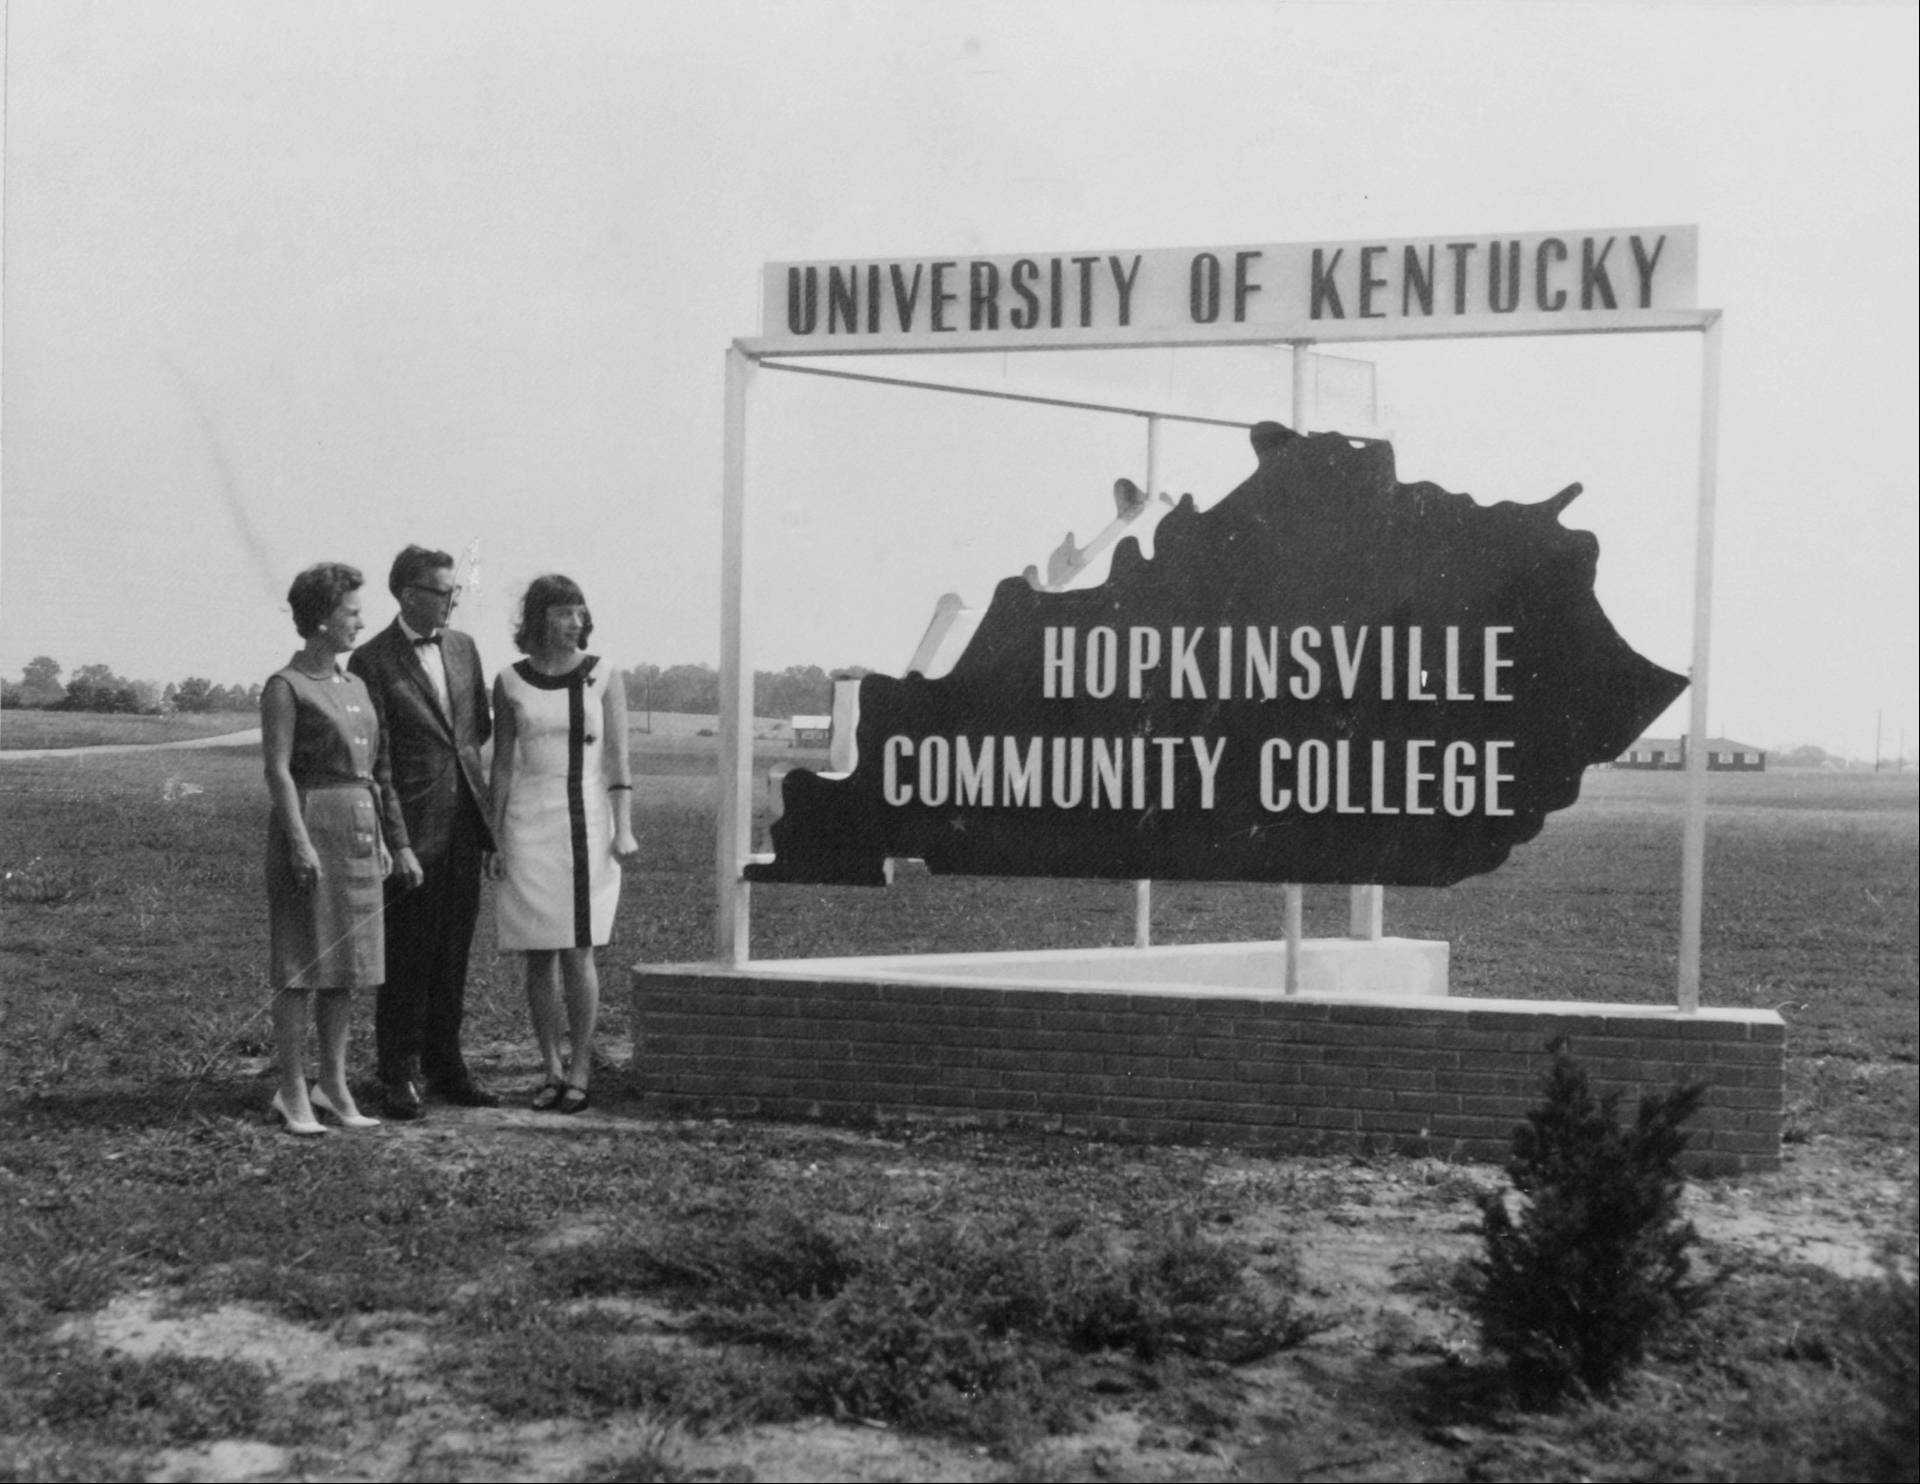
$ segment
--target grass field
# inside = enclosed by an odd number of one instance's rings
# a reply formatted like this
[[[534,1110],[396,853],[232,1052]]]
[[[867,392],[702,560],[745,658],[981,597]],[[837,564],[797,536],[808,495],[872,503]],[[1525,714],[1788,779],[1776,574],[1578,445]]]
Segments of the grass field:
[[[273,1472],[339,1477],[772,1478],[860,1465],[890,1477],[1858,1478],[1869,1376],[1846,1343],[1870,1283],[1796,1258],[1710,1256],[1727,1274],[1715,1304],[1626,1397],[1527,1419],[1503,1401],[1461,1320],[1453,1276],[1474,1197],[1496,1174],[1407,1162],[1263,1161],[955,1129],[801,1130],[639,1119],[610,1075],[584,1120],[437,1109],[423,1124],[305,1147],[268,1131],[261,855],[266,808],[256,747],[0,762],[1,1205],[11,1261],[0,1278],[0,1478],[120,1477],[175,1467],[208,1472],[223,1441]],[[1916,788],[1913,776],[1774,774],[1713,777],[1703,974],[1706,1003],[1777,1007],[1789,1024],[1789,1171],[1698,1200],[1737,1229],[1755,1203],[1783,1221],[1809,1201],[1889,1236],[1904,1223],[1916,1142]],[[1499,872],[1446,891],[1389,891],[1388,931],[1451,940],[1455,994],[1664,1002],[1674,993],[1681,779],[1599,771],[1582,798]],[[1094,945],[1132,941],[1132,890],[1120,883],[934,879],[908,874],[892,889],[757,888],[753,947],[760,956]],[[712,941],[712,739],[665,721],[633,740],[643,864],[627,878],[614,948],[602,953],[609,1030],[625,1032],[621,965],[704,958]],[[510,1090],[534,1067],[514,963],[496,956],[483,915],[466,1033],[484,1075]],[[1280,900],[1272,888],[1161,885],[1153,898],[1157,942],[1277,936]],[[1404,1219],[1407,1233],[1364,1300],[1315,1265],[1325,1248],[1358,1265],[1368,1242]],[[1308,931],[1340,931],[1344,891],[1309,891]],[[756,764],[809,762],[768,728]],[[369,1063],[371,1005],[359,1006],[354,1061]]]
[[[185,714],[158,716],[8,709],[0,712],[0,751],[116,745],[168,743],[249,731],[258,727],[258,717],[251,713]]]

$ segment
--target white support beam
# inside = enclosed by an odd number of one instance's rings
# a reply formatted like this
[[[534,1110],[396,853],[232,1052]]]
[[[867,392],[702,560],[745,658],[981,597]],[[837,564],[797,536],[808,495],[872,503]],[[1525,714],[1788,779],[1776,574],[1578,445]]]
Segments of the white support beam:
[[[772,359],[756,362],[767,370],[983,399],[1006,401],[1071,410],[1094,412],[1245,430],[1250,425],[1240,420],[1204,416],[1126,404],[1070,399],[1039,394],[848,371]]]
[[[1677,1009],[1684,1014],[1698,1013],[1700,1006],[1700,967],[1704,890],[1709,679],[1721,367],[1721,318],[1716,311],[1702,329],[1702,369],[1698,503],[1697,507],[1689,739],[1686,759],[1680,938],[1678,960]]]
[[[1147,452],[1145,490],[1149,506],[1156,497],[1160,474],[1160,444],[1162,421],[1158,415],[1150,415],[1147,420]],[[1135,946],[1141,948],[1150,947],[1151,941],[1152,883],[1150,879],[1135,880]]]
[[[1317,415],[1316,394],[1313,379],[1313,342],[1297,341],[1292,344],[1292,379],[1291,418],[1294,431],[1303,435],[1310,432]],[[1364,884],[1349,887],[1349,937],[1377,942],[1383,935],[1384,890],[1381,886]]]
[[[748,404],[755,366],[749,355],[736,345],[729,348],[726,359],[722,521],[723,548],[720,689],[718,727],[719,768],[715,866],[716,884],[715,958],[718,962],[738,966],[748,962],[750,938],[750,887],[740,874],[751,848],[752,694],[752,668],[746,621],[746,449]]]
[[[816,358],[992,353],[1063,352],[1118,349],[1198,349],[1235,345],[1367,343],[1476,339],[1555,338],[1576,335],[1656,334],[1699,330],[1715,311],[1686,308],[1635,311],[1631,322],[1622,322],[1619,312],[1570,310],[1509,325],[1482,318],[1456,323],[1446,319],[1323,319],[1314,323],[1311,342],[1299,342],[1271,324],[1216,325],[1185,334],[1169,330],[1149,338],[1102,329],[1054,331],[1038,342],[1030,331],[954,336],[958,344],[903,343],[863,336],[796,344],[791,337],[750,337],[735,342],[756,360],[778,356]]]
[[[1384,917],[1384,887],[1375,885],[1353,885],[1349,890],[1349,918],[1348,937],[1376,942],[1383,937]]]
[[[1285,951],[1284,994],[1298,995],[1300,987],[1300,961],[1302,936],[1303,888],[1295,883],[1283,886]]]
[[[1291,375],[1290,422],[1294,431],[1303,435],[1308,432],[1312,414],[1310,376],[1312,342],[1298,341],[1292,344]],[[1287,883],[1283,888],[1283,919],[1286,944],[1285,965],[1285,993],[1298,993],[1300,945],[1302,928],[1303,887]]]

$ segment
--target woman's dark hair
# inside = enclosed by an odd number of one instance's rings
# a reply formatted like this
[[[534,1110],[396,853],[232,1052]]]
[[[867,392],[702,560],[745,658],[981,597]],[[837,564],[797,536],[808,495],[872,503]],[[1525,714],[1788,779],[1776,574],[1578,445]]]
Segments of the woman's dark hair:
[[[322,562],[303,570],[294,580],[287,594],[287,599],[297,631],[303,639],[318,631],[346,595],[361,588],[364,580],[358,568],[342,563]]]
[[[520,616],[513,637],[514,644],[522,653],[530,653],[543,642],[548,609],[557,606],[587,606],[583,592],[573,580],[561,574],[548,574],[534,578],[522,601]],[[592,632],[592,621],[590,611],[582,628],[580,647],[585,648]]]

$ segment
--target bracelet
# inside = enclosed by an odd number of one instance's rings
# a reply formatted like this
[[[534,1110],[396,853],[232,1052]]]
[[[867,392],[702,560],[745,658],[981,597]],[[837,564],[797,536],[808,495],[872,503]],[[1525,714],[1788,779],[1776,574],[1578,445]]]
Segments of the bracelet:
[[[633,791],[632,785],[621,783],[617,784],[608,785],[607,792],[621,791]]]

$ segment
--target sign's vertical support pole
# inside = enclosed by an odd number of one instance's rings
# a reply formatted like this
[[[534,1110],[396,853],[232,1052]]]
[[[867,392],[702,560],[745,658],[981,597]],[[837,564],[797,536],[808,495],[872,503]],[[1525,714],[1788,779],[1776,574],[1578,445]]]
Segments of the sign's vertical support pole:
[[[1384,888],[1379,885],[1352,885],[1349,894],[1349,920],[1348,937],[1376,942],[1383,937],[1384,926]]]
[[[750,956],[750,887],[741,874],[751,846],[752,796],[753,678],[746,629],[746,446],[748,399],[755,365],[737,344],[728,348],[726,364],[722,528],[723,547],[720,682],[718,729],[718,805],[715,860],[717,899],[715,930],[716,959],[725,965],[743,966]]]
[[[1678,961],[1677,1008],[1683,1014],[1697,1013],[1700,1005],[1700,967],[1704,888],[1710,642],[1721,369],[1721,315],[1714,311],[1702,331],[1702,371],[1698,507],[1697,511],[1689,739],[1686,751],[1680,939]]]
[[[1349,887],[1348,937],[1377,942],[1384,934],[1384,888],[1374,884],[1358,884]],[[1293,425],[1295,432],[1303,435],[1312,431],[1312,423],[1317,420],[1317,387],[1314,379],[1313,352],[1311,342],[1294,342]]]
[[[1298,994],[1303,909],[1303,887],[1289,882],[1283,888],[1285,949],[1284,992],[1289,995]],[[1311,418],[1312,396],[1310,381],[1312,366],[1311,341],[1294,341],[1292,346],[1290,419],[1296,434],[1306,435]]]
[[[1303,890],[1301,885],[1288,883],[1283,888],[1285,949],[1284,980],[1284,993],[1293,995],[1299,992],[1301,942],[1302,938]]]
[[[1140,949],[1150,946],[1151,936],[1152,883],[1150,879],[1135,880],[1135,946]],[[1150,504],[1155,497],[1159,481],[1161,418],[1151,414],[1147,419],[1147,445],[1145,491]]]

